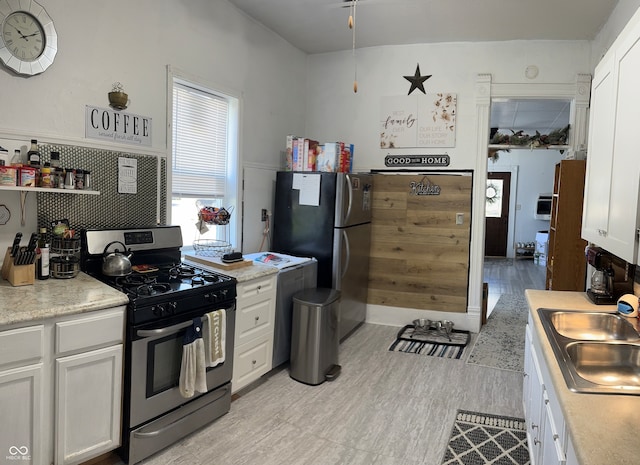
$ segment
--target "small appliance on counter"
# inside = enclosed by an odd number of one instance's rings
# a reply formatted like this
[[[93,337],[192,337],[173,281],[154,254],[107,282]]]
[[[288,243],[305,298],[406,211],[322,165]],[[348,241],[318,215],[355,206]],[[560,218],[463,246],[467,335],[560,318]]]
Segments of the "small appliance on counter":
[[[586,292],[592,302],[598,305],[615,305],[618,299],[625,294],[633,293],[633,287],[635,271],[635,265],[630,264],[599,247],[589,246],[586,250],[586,255],[587,263],[595,268],[590,281],[590,287]]]

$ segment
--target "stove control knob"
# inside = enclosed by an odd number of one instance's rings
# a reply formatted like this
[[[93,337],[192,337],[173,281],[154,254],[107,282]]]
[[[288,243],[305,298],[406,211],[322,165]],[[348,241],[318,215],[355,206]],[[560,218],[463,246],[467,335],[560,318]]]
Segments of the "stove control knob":
[[[156,316],[163,316],[165,312],[165,309],[163,304],[158,304],[160,305],[154,305],[152,308],[152,313]]]
[[[177,302],[169,302],[168,304],[167,313],[174,314],[176,313],[177,307]]]

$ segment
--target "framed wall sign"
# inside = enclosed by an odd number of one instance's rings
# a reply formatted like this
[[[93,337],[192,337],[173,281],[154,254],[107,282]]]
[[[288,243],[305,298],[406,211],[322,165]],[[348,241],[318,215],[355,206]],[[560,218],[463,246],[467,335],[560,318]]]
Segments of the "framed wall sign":
[[[116,110],[86,106],[85,123],[85,136],[88,138],[112,141],[125,144],[145,146],[151,146],[152,142],[152,118]]]
[[[394,97],[382,97],[381,102],[380,127],[380,147],[384,149],[426,147],[424,148],[432,148],[455,147],[457,103],[457,95],[452,93],[438,93],[434,94]]]

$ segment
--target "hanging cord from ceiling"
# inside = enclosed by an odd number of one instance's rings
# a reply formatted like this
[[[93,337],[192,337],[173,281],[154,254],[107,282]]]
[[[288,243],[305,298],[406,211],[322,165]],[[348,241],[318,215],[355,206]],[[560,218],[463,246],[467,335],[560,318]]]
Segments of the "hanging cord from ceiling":
[[[356,9],[358,0],[352,0],[350,6],[350,12],[348,21],[348,25],[352,32],[352,53],[354,64],[354,73],[353,90],[356,94],[358,89],[357,76],[357,63],[355,55],[356,51]]]

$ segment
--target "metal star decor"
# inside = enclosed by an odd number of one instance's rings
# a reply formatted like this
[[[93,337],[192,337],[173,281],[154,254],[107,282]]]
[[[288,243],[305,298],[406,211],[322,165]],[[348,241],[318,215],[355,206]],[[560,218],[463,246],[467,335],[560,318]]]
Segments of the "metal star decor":
[[[416,88],[426,94],[423,83],[433,75],[421,76],[420,71],[419,64],[417,64],[416,70],[414,76],[402,76],[410,82],[411,82],[411,86],[408,95],[410,95]]]

